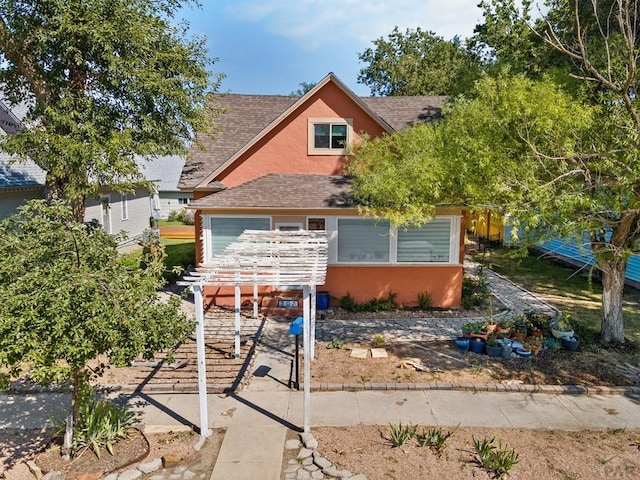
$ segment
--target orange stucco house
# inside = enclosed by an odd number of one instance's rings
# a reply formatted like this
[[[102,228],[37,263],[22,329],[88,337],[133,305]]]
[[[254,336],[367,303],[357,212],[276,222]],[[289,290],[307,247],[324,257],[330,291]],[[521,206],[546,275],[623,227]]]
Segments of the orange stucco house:
[[[438,117],[446,97],[358,97],[333,74],[329,74],[303,97],[229,94],[223,96],[215,106],[225,112],[216,118],[217,129],[214,135],[198,137],[204,149],[194,146],[189,153],[178,187],[195,192],[191,208],[195,209],[197,262],[207,261],[220,252],[245,229],[293,229],[326,230],[329,246],[326,285],[317,287],[335,298],[350,294],[358,303],[385,296],[391,291],[397,294],[397,302],[409,306],[417,305],[419,293],[429,292],[436,307],[451,308],[460,307],[464,248],[464,216],[461,209],[440,210],[436,218],[421,228],[395,229],[387,222],[360,216],[350,194],[351,183],[348,177],[342,177],[345,148],[349,143],[357,142],[364,131],[371,137],[388,134],[420,121],[428,121]],[[233,289],[224,287],[207,287],[204,291],[207,303],[222,305],[233,304]],[[274,294],[274,288],[262,288],[260,294],[266,297]]]

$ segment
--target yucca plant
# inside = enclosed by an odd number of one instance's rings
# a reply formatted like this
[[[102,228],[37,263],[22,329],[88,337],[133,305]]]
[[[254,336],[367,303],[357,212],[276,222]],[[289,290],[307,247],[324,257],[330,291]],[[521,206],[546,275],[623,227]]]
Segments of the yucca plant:
[[[135,414],[125,407],[119,406],[107,400],[94,400],[83,402],[79,409],[78,421],[75,428],[72,448],[73,456],[78,456],[90,449],[100,459],[102,448],[105,448],[112,456],[114,444],[119,440],[129,438],[132,429],[138,421]],[[64,422],[58,426],[59,433],[64,433],[65,427]]]
[[[451,431],[445,431],[440,427],[431,428],[427,431],[423,431],[420,433],[416,434],[416,438],[417,442],[420,447],[429,447],[437,456],[441,456],[446,446],[446,442],[455,432],[459,428],[459,424]]]
[[[406,444],[410,440],[416,436],[417,426],[411,424],[403,426],[401,422],[397,424],[390,424],[389,429],[389,439],[393,447],[398,447]]]
[[[497,479],[501,479],[509,475],[511,468],[519,462],[519,456],[514,447],[510,448],[503,448],[501,441],[497,447],[495,444],[495,435],[488,439],[479,440],[474,438],[473,441],[475,450],[478,457],[478,463]]]

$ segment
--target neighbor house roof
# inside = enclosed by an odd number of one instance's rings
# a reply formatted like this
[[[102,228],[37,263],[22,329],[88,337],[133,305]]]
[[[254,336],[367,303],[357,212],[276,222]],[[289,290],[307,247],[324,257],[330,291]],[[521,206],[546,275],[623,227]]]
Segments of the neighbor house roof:
[[[190,207],[197,208],[229,208],[248,209],[271,208],[318,209],[325,208],[354,208],[354,203],[351,196],[351,179],[343,176],[336,176],[272,173],[255,179],[232,188],[227,189],[192,202]]]
[[[433,120],[440,116],[441,109],[448,97],[442,96],[386,97],[358,97],[332,74],[330,74],[303,97],[271,95],[259,95],[225,94],[212,106],[223,109],[223,113],[215,118],[216,130],[213,135],[199,135],[196,142],[190,151],[178,187],[182,189],[192,189],[203,186],[212,187],[208,182],[215,179],[215,173],[282,120],[301,103],[329,81],[333,81],[388,131],[396,131],[418,122]],[[198,141],[204,149],[198,146]]]
[[[168,156],[153,157],[145,160],[144,158],[137,158],[136,161],[146,179],[155,182],[159,191],[178,191],[178,184],[185,162],[185,157],[177,155],[166,155]]]
[[[0,189],[35,188],[39,188],[44,186],[47,173],[30,160],[26,160],[16,161],[16,158],[0,150]],[[0,96],[0,136],[16,133],[19,129],[21,125],[21,120],[26,115],[27,107],[26,103],[19,104],[12,107]]]

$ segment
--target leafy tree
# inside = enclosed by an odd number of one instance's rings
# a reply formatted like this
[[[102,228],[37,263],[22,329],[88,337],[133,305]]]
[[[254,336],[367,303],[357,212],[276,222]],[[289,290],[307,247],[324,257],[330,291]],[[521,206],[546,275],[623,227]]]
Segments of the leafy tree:
[[[14,376],[28,368],[32,379],[42,383],[69,382],[73,389],[70,413],[67,422],[66,449],[71,447],[73,430],[80,406],[88,399],[90,377],[102,375],[103,365],[91,370],[89,362],[101,355],[106,355],[110,365],[126,366],[139,355],[149,359],[159,350],[173,347],[193,330],[193,324],[181,313],[179,298],[162,301],[157,292],[161,284],[163,250],[159,247],[148,250],[144,258],[144,268],[128,269],[118,256],[115,239],[94,223],[87,224],[76,221],[70,208],[59,202],[48,204],[43,200],[36,200],[19,209],[18,213],[0,222],[0,293],[0,365],[10,368]]]
[[[315,87],[318,84],[315,82],[302,82],[298,84],[300,88],[294,91],[292,91],[290,95],[302,97],[303,96]]]
[[[388,216],[400,223],[425,221],[439,203],[500,206],[520,228],[530,242],[554,236],[579,237],[585,231],[589,233],[590,247],[603,280],[602,315],[602,339],[606,342],[624,342],[622,297],[627,259],[640,245],[640,158],[638,152],[640,114],[637,103],[638,79],[638,2],[629,0],[551,0],[547,17],[523,30],[528,18],[515,10],[512,0],[493,0],[487,11],[498,16],[487,21],[488,43],[493,45],[498,65],[502,54],[508,72],[519,71],[529,78],[502,73],[497,79],[484,78],[470,95],[457,99],[440,124],[417,127],[392,137],[365,143],[355,154],[352,170],[358,175],[357,186],[361,200],[375,213]],[[531,68],[526,69],[526,55],[540,51],[546,45],[545,55],[530,55]],[[549,64],[552,75],[543,74]],[[545,64],[542,59],[555,59]]]
[[[449,42],[432,32],[424,31],[418,28],[414,31],[407,29],[404,35],[396,26],[392,33],[385,39],[381,37],[373,42],[375,48],[368,48],[358,56],[360,61],[368,65],[360,70],[358,77],[359,83],[369,86],[373,95],[389,96],[412,95],[447,95],[463,92],[479,76],[480,64],[477,58],[464,48],[457,36]]]
[[[11,104],[25,103],[29,106],[22,130],[15,135],[0,137],[0,149],[21,158],[29,158],[47,172],[46,193],[49,199],[60,199],[72,205],[77,220],[83,219],[86,196],[96,194],[100,185],[113,185],[119,190],[130,191],[135,183],[143,181],[134,159],[135,155],[149,156],[183,152],[194,131],[205,130],[212,117],[205,112],[205,100],[218,83],[210,81],[204,38],[188,37],[186,23],[174,25],[175,15],[184,6],[196,4],[190,0],[0,0],[0,91]]]

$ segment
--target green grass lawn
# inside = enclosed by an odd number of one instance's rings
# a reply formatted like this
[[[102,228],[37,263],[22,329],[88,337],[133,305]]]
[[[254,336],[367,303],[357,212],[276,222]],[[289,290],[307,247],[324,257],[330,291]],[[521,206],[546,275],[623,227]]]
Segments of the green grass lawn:
[[[588,277],[588,269],[579,270],[575,267],[566,267],[541,258],[533,254],[523,255],[514,249],[500,248],[475,257],[479,261],[493,270],[529,290],[537,294],[559,309],[570,313],[574,321],[590,330],[600,331],[601,319],[601,304],[602,286],[600,280],[594,277],[591,281]],[[640,291],[634,288],[626,287],[624,297],[624,319],[625,335],[631,340],[640,341]]]
[[[170,282],[174,281],[178,278],[178,274],[172,271],[176,267],[180,267],[185,268],[189,265],[195,265],[195,239],[161,239],[161,243],[165,248],[165,252],[167,256],[164,261],[165,268],[165,272],[164,276],[166,280]],[[123,259],[130,268],[135,268],[139,265],[142,248],[139,250],[123,255]]]
[[[190,226],[178,220],[171,221],[164,219],[159,219],[158,222],[158,226]]]
[[[195,239],[161,239],[161,243],[165,246],[165,250],[167,257],[164,262],[167,272],[164,277],[169,281],[173,281],[179,276],[171,271],[174,267],[180,267],[185,268],[189,265],[195,266]]]

